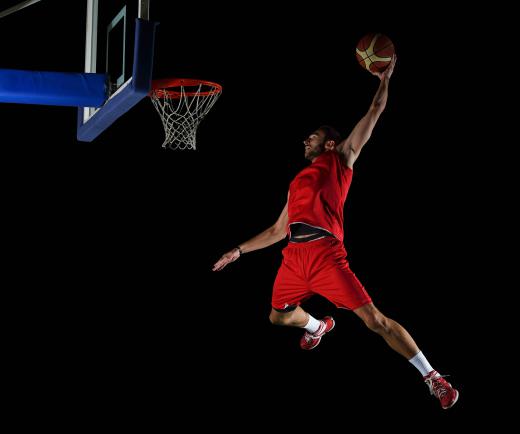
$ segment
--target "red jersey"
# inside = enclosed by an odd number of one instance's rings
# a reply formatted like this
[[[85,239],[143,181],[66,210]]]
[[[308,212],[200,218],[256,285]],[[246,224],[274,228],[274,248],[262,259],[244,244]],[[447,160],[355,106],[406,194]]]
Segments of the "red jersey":
[[[343,157],[335,149],[321,154],[309,166],[305,168],[294,178],[289,187],[288,214],[288,226],[287,231],[290,237],[290,225],[294,223],[303,223],[326,230],[334,235],[338,240],[343,241],[344,236],[343,227],[343,210],[347,195],[352,179],[353,171],[341,161]]]

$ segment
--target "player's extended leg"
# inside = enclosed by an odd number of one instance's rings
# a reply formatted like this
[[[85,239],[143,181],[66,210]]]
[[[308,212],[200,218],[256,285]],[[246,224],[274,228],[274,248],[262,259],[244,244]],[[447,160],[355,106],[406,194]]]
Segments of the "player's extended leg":
[[[384,315],[375,307],[373,303],[369,303],[353,311],[364,321],[368,328],[382,336],[390,347],[400,354],[407,358],[421,373],[432,394],[439,399],[443,410],[452,407],[457,401],[460,393],[450,385],[438,372],[433,369],[417,346],[410,334],[400,324]]]
[[[368,303],[359,308],[353,310],[364,322],[369,329],[382,336],[390,347],[400,354],[407,358],[408,360],[418,354],[420,350],[409,333],[400,324],[384,315],[375,307],[373,303]]]

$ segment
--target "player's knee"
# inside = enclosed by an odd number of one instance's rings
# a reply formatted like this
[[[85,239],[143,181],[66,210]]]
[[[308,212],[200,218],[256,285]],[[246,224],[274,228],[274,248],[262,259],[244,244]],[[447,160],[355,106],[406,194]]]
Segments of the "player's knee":
[[[285,314],[277,312],[273,310],[270,314],[269,319],[272,324],[277,325],[287,325],[290,321],[290,314]]]
[[[278,325],[280,320],[279,316],[280,315],[273,311],[272,311],[269,316],[269,318],[270,322],[274,325]]]
[[[379,334],[383,334],[388,332],[388,321],[384,315],[378,313],[378,314],[368,316],[364,321],[368,328],[373,331]]]

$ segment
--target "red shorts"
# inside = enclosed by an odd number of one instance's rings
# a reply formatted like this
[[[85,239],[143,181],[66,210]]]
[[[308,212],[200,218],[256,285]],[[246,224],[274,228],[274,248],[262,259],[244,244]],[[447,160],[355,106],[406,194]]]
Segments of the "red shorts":
[[[289,307],[298,305],[315,294],[321,295],[339,307],[353,310],[372,301],[361,283],[350,269],[346,258],[347,254],[342,242],[333,237],[326,237],[318,240],[301,243],[290,242],[282,251],[283,260],[274,283],[272,298],[272,307],[278,310],[283,310]]]

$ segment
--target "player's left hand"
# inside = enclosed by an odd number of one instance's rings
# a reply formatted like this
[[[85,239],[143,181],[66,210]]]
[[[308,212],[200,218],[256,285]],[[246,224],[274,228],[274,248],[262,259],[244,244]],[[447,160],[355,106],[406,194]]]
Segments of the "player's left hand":
[[[234,248],[234,249],[224,254],[214,265],[212,271],[218,271],[222,270],[225,266],[232,262],[236,261],[240,256],[240,251],[236,248]]]

